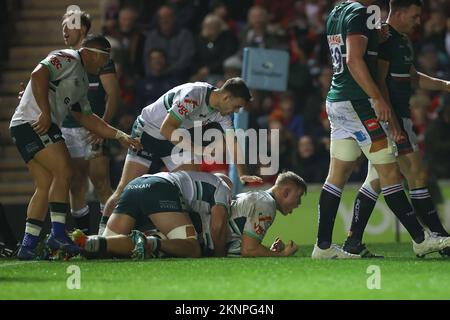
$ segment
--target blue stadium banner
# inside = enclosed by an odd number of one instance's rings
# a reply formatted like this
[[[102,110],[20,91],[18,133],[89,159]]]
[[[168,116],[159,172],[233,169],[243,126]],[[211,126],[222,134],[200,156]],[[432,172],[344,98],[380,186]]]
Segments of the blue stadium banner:
[[[287,87],[287,83],[289,71],[289,55],[287,51],[281,50],[245,47],[243,51],[243,63],[242,76],[249,88],[255,89],[275,91],[285,91]]]

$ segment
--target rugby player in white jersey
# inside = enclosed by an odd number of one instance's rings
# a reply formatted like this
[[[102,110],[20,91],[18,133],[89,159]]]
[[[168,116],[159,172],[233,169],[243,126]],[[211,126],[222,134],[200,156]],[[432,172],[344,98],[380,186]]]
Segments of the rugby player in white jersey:
[[[156,256],[160,252],[177,257],[225,256],[231,195],[231,181],[224,175],[190,171],[180,171],[170,173],[164,172],[152,175],[147,174],[137,178],[128,183],[121,195],[118,203],[108,222],[103,236],[94,236],[86,237],[81,234],[75,234],[75,242],[83,248],[86,256],[101,258],[111,256],[133,257],[141,259],[146,256]],[[149,222],[165,236],[163,240],[153,236],[149,236],[132,229],[147,226]],[[192,221],[190,212],[196,212],[206,219]]]
[[[267,190],[254,191],[238,194],[237,199],[232,202],[231,209],[231,216],[229,220],[230,237],[227,243],[227,255],[231,257],[235,256],[250,257],[292,256],[298,249],[297,245],[291,240],[286,244],[278,237],[269,249],[261,243],[267,231],[272,224],[276,216],[276,210],[280,211],[284,215],[291,214],[293,210],[300,205],[302,196],[306,194],[307,190],[307,186],[304,180],[293,172],[288,171],[279,174],[274,186]]]
[[[246,105],[251,99],[250,92],[243,80],[239,78],[231,78],[219,89],[207,83],[201,82],[183,84],[170,90],[153,103],[143,109],[141,114],[136,120],[133,127],[132,137],[139,138],[144,148],[140,151],[129,149],[120,181],[115,191],[106,204],[98,234],[102,234],[105,225],[123,190],[129,181],[148,172],[150,166],[154,158],[161,158],[169,171],[184,170],[191,170],[198,171],[198,165],[194,163],[190,152],[183,152],[183,163],[177,163],[174,159],[175,145],[189,151],[193,146],[193,152],[197,157],[202,155],[203,147],[191,144],[193,139],[179,139],[175,133],[179,133],[178,128],[192,128],[194,122],[199,122],[203,125],[218,124],[224,132],[230,132],[233,128],[230,115],[241,107]],[[246,182],[263,181],[257,177],[245,175],[245,166],[237,160],[242,158],[242,152],[233,135],[225,134],[227,148],[232,151],[241,181]]]
[[[145,175],[132,181],[125,189],[105,231],[106,237],[82,237],[75,240],[89,253],[95,253],[96,257],[104,257],[105,253],[128,257],[132,255],[141,258],[157,255],[161,252],[180,257],[199,257],[193,234],[199,235],[198,241],[201,245],[201,256],[225,256],[224,246],[226,237],[226,254],[231,257],[239,256],[254,257],[291,256],[298,250],[297,246],[292,240],[285,244],[278,237],[269,249],[261,244],[268,229],[272,224],[278,210],[284,215],[288,215],[301,204],[301,198],[307,191],[307,186],[303,179],[294,173],[288,171],[279,175],[274,186],[270,189],[239,194],[236,200],[231,202],[231,216],[225,215],[226,202],[230,201],[231,180],[224,175],[213,176],[207,173],[189,172],[180,171],[173,173],[162,173],[154,175]],[[182,194],[190,214],[162,212],[156,214],[153,208],[160,206],[158,199],[166,203],[171,196],[169,191],[154,187],[152,192],[148,180],[157,180],[163,176],[177,185]],[[152,236],[147,237],[142,233],[135,231],[126,236],[136,225],[144,225],[143,212],[147,212],[154,225],[167,239],[162,239]],[[175,234],[181,239],[192,239],[188,241],[174,241]],[[171,192],[178,198],[175,188]],[[168,233],[167,224],[173,229]],[[130,194],[135,194],[134,202]],[[118,212],[137,212],[123,214]],[[190,221],[190,225],[181,225]],[[123,235],[113,235],[120,232]],[[229,218],[228,222],[223,217]],[[177,201],[173,197],[172,202]]]
[[[103,36],[95,35],[88,35],[79,50],[73,50],[67,49],[54,51],[41,61],[31,74],[31,78],[17,107],[10,123],[11,135],[35,182],[36,190],[30,201],[27,211],[27,219],[25,233],[21,248],[18,254],[19,259],[33,259],[45,216],[50,206],[52,229],[47,243],[51,250],[63,249],[69,253],[78,249],[65,234],[66,215],[70,212],[69,199],[69,190],[72,172],[70,164],[70,158],[59,127],[65,116],[70,111],[82,125],[94,133],[104,138],[117,139],[129,147],[141,148],[140,142],[131,138],[124,133],[110,126],[101,119],[92,113],[87,97],[88,84],[87,73],[97,73],[109,59],[110,44]]]

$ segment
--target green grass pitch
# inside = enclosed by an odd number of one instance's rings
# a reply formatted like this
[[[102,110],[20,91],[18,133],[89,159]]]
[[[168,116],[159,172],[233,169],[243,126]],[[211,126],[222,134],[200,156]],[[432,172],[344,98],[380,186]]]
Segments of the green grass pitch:
[[[139,262],[120,260],[89,261],[85,260],[25,262],[14,260],[0,260],[0,299],[184,299],[268,299],[272,300],[295,299],[450,299],[450,284],[449,260],[440,258],[439,254],[433,254],[424,259],[415,258],[410,244],[379,244],[370,246],[371,249],[388,257],[384,259],[367,259],[355,261],[315,261],[310,258],[312,246],[301,246],[296,256],[287,258],[216,258],[194,259],[164,259]],[[72,265],[79,266],[81,289],[67,289],[67,280],[72,275],[67,273],[67,268]],[[379,266],[380,275],[380,289],[368,289],[367,283],[374,274],[369,272],[371,265]]]

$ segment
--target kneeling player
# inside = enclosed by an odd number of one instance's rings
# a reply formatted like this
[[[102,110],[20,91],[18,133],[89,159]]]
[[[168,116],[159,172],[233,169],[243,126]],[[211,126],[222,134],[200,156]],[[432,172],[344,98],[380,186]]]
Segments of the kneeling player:
[[[161,251],[171,256],[182,257],[201,257],[205,238],[213,240],[214,255],[225,256],[225,245],[227,237],[227,224],[231,193],[230,188],[224,181],[230,184],[229,180],[207,173],[199,172],[180,171],[172,173],[160,173],[153,175],[144,175],[133,180],[129,183],[122,193],[118,204],[109,220],[103,237],[94,236],[87,238],[84,247],[85,251],[103,256],[107,253],[114,256],[123,256],[128,257],[134,254],[137,258],[142,258],[146,255],[156,255]],[[189,211],[199,211],[210,214],[211,223],[206,232],[211,234],[202,233],[202,238],[200,242],[195,228],[189,215]],[[127,236],[135,227],[145,225],[149,220],[168,240],[163,240],[153,236],[145,237],[142,233],[134,232]]]

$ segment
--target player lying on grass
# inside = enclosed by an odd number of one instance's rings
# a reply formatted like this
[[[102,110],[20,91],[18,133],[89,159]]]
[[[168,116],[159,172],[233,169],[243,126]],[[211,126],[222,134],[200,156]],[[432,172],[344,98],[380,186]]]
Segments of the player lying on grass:
[[[115,209],[108,222],[103,236],[92,236],[87,238],[84,245],[84,249],[89,255],[94,257],[115,256],[130,257],[135,247],[142,246],[136,252],[141,259],[144,255],[143,242],[148,255],[157,255],[159,251],[174,257],[199,257],[207,254],[208,248],[213,248],[215,256],[224,256],[227,237],[227,223],[231,200],[231,183],[227,177],[203,172],[183,171],[169,173],[160,173],[153,175],[144,175],[133,180],[126,186]],[[201,212],[203,216],[207,216],[210,223],[202,233],[200,239],[189,215],[190,211]],[[132,230],[138,227],[148,225],[149,222],[168,239],[164,241],[154,236],[145,237],[143,233],[133,232],[131,237],[127,237]],[[204,239],[209,239],[213,244],[205,243]]]
[[[28,205],[25,233],[18,257],[27,260],[35,258],[35,251],[48,208],[50,209],[52,225],[51,234],[48,240],[49,247],[53,250],[62,248],[67,251],[77,250],[77,248],[66,235],[65,230],[66,215],[70,213],[69,198],[69,192],[72,173],[70,162],[70,156],[60,130],[61,123],[69,111],[86,128],[102,138],[117,139],[127,147],[141,148],[141,144],[124,133],[110,126],[92,112],[87,96],[88,88],[88,72],[96,75],[108,60],[111,47],[109,42],[101,35],[88,35],[83,41],[80,50],[60,50],[50,53],[33,71],[29,82],[10,122],[10,129],[11,135],[34,180],[36,190]]]
[[[307,186],[304,180],[293,172],[288,171],[279,174],[274,186],[267,190],[254,191],[238,194],[237,199],[232,202],[231,211],[231,216],[229,221],[230,233],[230,237],[227,246],[227,256],[257,257],[289,256],[294,254],[298,249],[296,244],[291,240],[285,245],[281,239],[277,238],[270,249],[261,244],[262,241],[268,229],[272,224],[276,216],[276,210],[280,211],[284,215],[291,214],[293,210],[300,205],[302,196],[306,194],[307,190]]]
[[[277,209],[284,215],[290,214],[301,202],[301,197],[307,192],[307,186],[302,178],[291,172],[286,172],[279,175],[274,186],[268,190],[251,192],[239,194],[236,200],[232,202],[230,221],[218,227],[219,221],[214,221],[213,210],[211,214],[201,206],[194,207],[191,216],[197,233],[201,235],[200,239],[203,244],[203,256],[210,256],[212,251],[217,256],[225,255],[221,248],[217,248],[217,243],[223,243],[210,236],[218,232],[213,229],[220,229],[227,237],[227,256],[259,257],[282,256],[292,256],[297,250],[297,246],[293,241],[289,241],[286,246],[279,238],[274,242],[270,249],[261,244],[265,234],[273,222]],[[89,237],[84,246],[84,251],[97,253],[101,250],[115,255],[130,256],[133,251],[137,253],[139,257],[143,257],[142,249],[146,251],[146,256],[156,256],[158,250],[173,255],[175,251],[168,252],[168,244],[170,240],[161,240],[151,236],[145,238],[144,234],[134,231],[128,236]],[[115,220],[116,213],[112,214],[105,233],[110,233],[110,223]],[[130,232],[130,226],[121,225],[119,228],[125,233]],[[231,183],[227,176],[220,177],[231,187]],[[182,256],[184,248],[178,248],[176,256]],[[102,249],[97,245],[98,239],[104,243]],[[169,174],[175,176],[183,172]],[[169,236],[166,232],[160,229],[163,234]],[[189,173],[197,176],[201,173]],[[173,247],[178,244],[172,241]],[[122,201],[120,199],[118,207]]]

